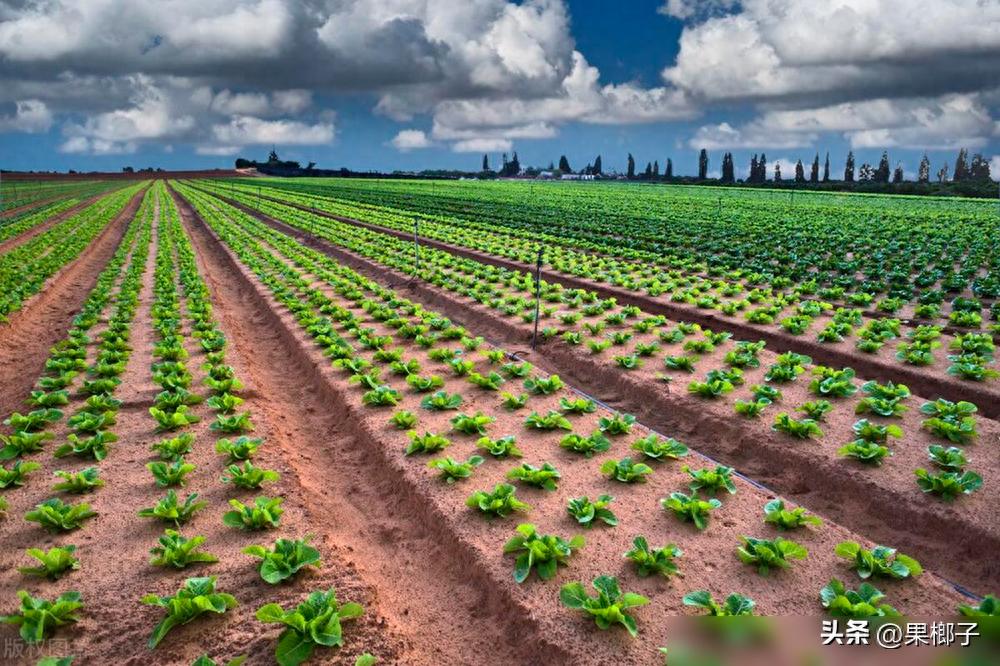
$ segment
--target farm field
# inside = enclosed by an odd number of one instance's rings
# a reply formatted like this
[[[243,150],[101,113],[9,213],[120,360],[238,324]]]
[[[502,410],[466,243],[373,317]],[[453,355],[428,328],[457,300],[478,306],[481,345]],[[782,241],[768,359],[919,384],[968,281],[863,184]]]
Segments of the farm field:
[[[244,654],[248,664],[449,664],[474,663],[661,664],[676,637],[677,618],[711,615],[960,618],[996,612],[1000,578],[1000,378],[994,358],[1000,331],[1000,228],[994,201],[616,184],[246,178],[18,183],[17,195],[2,186],[6,212],[0,219],[0,638],[5,663],[34,664],[42,657],[77,657],[73,663],[225,663]]]

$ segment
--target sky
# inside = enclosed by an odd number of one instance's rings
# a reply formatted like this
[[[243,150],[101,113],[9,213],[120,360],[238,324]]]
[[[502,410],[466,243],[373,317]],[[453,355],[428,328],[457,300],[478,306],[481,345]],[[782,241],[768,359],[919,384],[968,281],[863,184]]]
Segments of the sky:
[[[484,152],[496,167],[503,153],[517,152],[522,165],[545,166],[565,155],[576,170],[600,156],[605,170],[623,170],[630,152],[641,170],[647,162],[673,160],[676,175],[696,173],[698,150],[709,150],[711,175],[718,172],[723,151],[733,151],[738,177],[746,174],[751,154],[763,152],[789,176],[797,159],[807,163],[829,152],[833,177],[842,176],[845,154],[853,149],[858,163],[877,162],[884,149],[911,179],[925,151],[935,172],[963,147],[991,161],[994,178],[1000,173],[1000,0],[267,0],[0,0],[0,168],[18,170],[120,170],[124,165],[167,169],[229,167],[237,156],[263,160],[273,144],[282,158],[359,170],[479,169]]]

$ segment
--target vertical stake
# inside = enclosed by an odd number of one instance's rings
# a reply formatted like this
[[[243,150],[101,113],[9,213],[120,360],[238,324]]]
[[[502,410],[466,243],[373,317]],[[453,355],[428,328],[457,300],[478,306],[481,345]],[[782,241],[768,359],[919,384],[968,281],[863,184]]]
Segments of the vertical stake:
[[[414,217],[414,241],[415,263],[415,268],[414,277],[418,277],[420,272],[420,262],[419,239],[419,220]]]
[[[531,346],[534,351],[537,341],[540,304],[540,278],[543,254],[543,249],[540,245],[537,252],[537,256],[535,276],[535,299],[534,322],[534,328],[532,338]]]

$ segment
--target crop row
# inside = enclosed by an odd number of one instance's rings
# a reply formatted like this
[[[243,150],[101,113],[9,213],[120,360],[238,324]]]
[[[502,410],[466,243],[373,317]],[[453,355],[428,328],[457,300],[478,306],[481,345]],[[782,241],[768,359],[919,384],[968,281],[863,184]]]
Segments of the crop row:
[[[765,515],[747,511],[747,505],[765,496],[724,467],[677,467],[657,462],[687,455],[684,445],[649,434],[633,442],[632,454],[617,459],[604,457],[642,429],[630,416],[608,412],[586,398],[572,395],[558,378],[535,373],[529,364],[513,361],[501,350],[482,348],[483,341],[470,332],[276,232],[240,212],[183,185],[179,190],[239,258],[295,317],[299,325],[345,373],[345,386],[358,385],[355,399],[386,420],[380,429],[386,437],[397,431],[400,455],[414,457],[447,449],[475,452],[470,456],[436,458],[411,470],[436,498],[452,505],[465,503],[474,511],[499,516],[529,510],[550,527],[561,531],[560,514],[574,525],[627,525],[629,530],[664,528],[647,510],[659,494],[667,513],[682,521],[669,528],[691,542],[696,553],[706,553],[703,543],[710,540],[721,553],[733,532],[758,531],[753,525]],[[510,556],[548,547],[553,554],[538,562],[541,577],[552,578],[559,560],[568,558],[581,545],[578,539],[544,536],[539,527],[524,526],[512,535],[494,521],[482,528],[460,521],[471,533],[492,543],[506,532]],[[761,572],[789,567],[792,559],[806,554],[772,532],[772,538],[736,538],[742,559]],[[650,549],[648,539],[637,540],[634,532],[629,558],[638,573],[672,575],[676,544]],[[596,549],[593,562],[609,563],[608,552],[624,539],[616,529],[594,536],[596,543],[583,551]],[[829,573],[838,568],[832,551],[812,550],[804,567]],[[562,588],[562,602],[572,607],[591,607],[574,583]],[[801,538],[815,544],[845,531],[830,524],[817,534],[806,529]],[[716,610],[703,591],[691,589],[686,602]],[[482,489],[463,497],[448,489],[471,480]],[[522,557],[515,557],[514,576],[524,581],[531,569]],[[707,580],[707,571],[686,570],[685,584]],[[616,500],[592,492],[612,487],[624,496]],[[838,551],[851,559],[862,551],[843,544]],[[715,510],[726,518],[701,532]],[[599,577],[594,583],[609,592],[610,579]],[[520,457],[527,461],[505,469],[504,461]],[[896,553],[880,550],[874,557],[892,559]],[[724,503],[710,496],[717,492],[730,494]],[[780,512],[779,505],[769,504],[768,513]],[[729,569],[723,556],[713,562]],[[622,577],[631,570],[615,564]],[[739,575],[750,586],[756,579]],[[522,500],[517,485],[529,495]]]

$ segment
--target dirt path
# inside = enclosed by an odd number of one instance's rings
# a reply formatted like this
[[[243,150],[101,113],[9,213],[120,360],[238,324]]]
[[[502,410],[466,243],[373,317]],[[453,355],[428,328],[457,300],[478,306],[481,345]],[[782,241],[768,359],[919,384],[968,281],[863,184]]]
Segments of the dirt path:
[[[730,465],[798,502],[882,543],[894,544],[947,576],[973,588],[992,589],[1000,578],[1000,565],[986,564],[977,555],[984,548],[1000,548],[1000,533],[986,494],[966,498],[961,515],[953,507],[918,495],[911,477],[913,467],[899,466],[908,478],[895,481],[890,488],[869,476],[872,472],[849,465],[835,457],[824,461],[809,444],[799,445],[771,432],[767,424],[749,423],[716,404],[693,398],[657,382],[632,376],[573,347],[545,344],[527,358],[664,432],[680,432],[693,447]],[[268,225],[388,286],[407,284],[406,291],[418,300],[511,348],[526,347],[530,326],[497,317],[495,313],[473,301],[433,287],[326,241],[252,210],[243,210]],[[982,449],[977,458],[992,470],[997,467],[991,444],[999,442],[995,422],[984,427]],[[919,454],[924,450],[911,441],[904,443],[906,453],[915,457],[915,465],[925,464]],[[834,427],[845,430],[845,442],[854,419],[844,415]],[[873,510],[873,502],[892,507],[891,511]],[[984,480],[995,476],[983,470]],[[797,404],[789,394],[787,404]]]
[[[8,324],[0,324],[0,414],[6,415],[23,406],[23,402],[44,367],[51,346],[63,337],[70,323],[96,282],[98,276],[119,245],[142,200],[144,190],[135,195],[119,215],[107,225],[79,256],[56,273],[40,291],[27,300],[17,312],[11,314]]]
[[[315,361],[289,333],[288,321],[276,313],[277,304],[270,301],[181,199],[180,207],[211,290],[217,297],[217,311],[237,350],[244,349],[253,362],[247,369],[259,393],[268,397],[262,405],[264,415],[280,431],[281,457],[297,476],[313,515],[334,518],[313,523],[312,529],[322,535],[334,553],[375,590],[375,608],[387,619],[389,628],[406,639],[398,664],[467,664],[471,654],[482,664],[524,663],[534,649],[545,642],[540,638],[532,645],[502,640],[503,635],[531,636],[538,629],[512,611],[489,579],[483,581],[469,565],[468,558],[434,527],[439,518],[427,515],[422,501],[401,501],[409,493],[368,445],[345,406],[343,396],[333,390]],[[549,663],[566,663],[558,649],[548,646]]]
[[[795,351],[809,355],[818,363],[840,367],[852,367],[862,376],[884,382],[889,381],[906,384],[916,393],[924,395],[944,395],[953,400],[967,400],[977,404],[982,414],[991,418],[1000,418],[1000,388],[986,383],[956,381],[945,375],[929,374],[925,368],[915,368],[898,363],[894,359],[884,360],[784,333],[742,322],[702,309],[648,296],[600,282],[558,272],[545,271],[542,279],[553,280],[568,288],[580,288],[596,292],[603,298],[615,297],[620,304],[637,306],[650,313],[699,324],[717,331],[727,331],[740,339],[765,340],[770,348]],[[534,266],[422,236],[420,244],[485,264],[523,272],[533,272]],[[409,241],[413,238],[410,233],[337,215],[299,204],[271,199],[276,202],[314,214]],[[260,216],[257,211],[226,196],[212,192],[216,196],[253,216]]]

